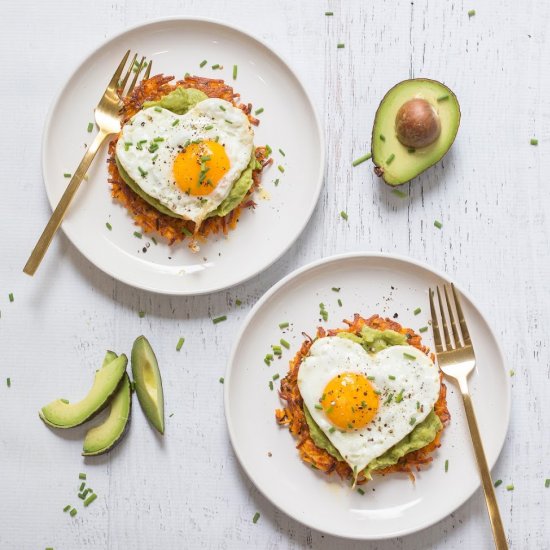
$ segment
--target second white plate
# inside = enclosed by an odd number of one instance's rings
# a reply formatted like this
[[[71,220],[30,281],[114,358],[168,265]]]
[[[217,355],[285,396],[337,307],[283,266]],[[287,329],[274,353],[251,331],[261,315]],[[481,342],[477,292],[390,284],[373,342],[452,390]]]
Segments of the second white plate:
[[[431,465],[416,475],[416,482],[412,483],[404,473],[376,478],[365,486],[365,495],[360,495],[334,476],[330,478],[307,467],[299,459],[296,443],[287,429],[276,426],[274,411],[282,406],[277,394],[278,379],[272,392],[267,385],[275,373],[284,376],[288,369],[288,362],[303,340],[302,330],[313,336],[319,324],[329,328],[343,326],[342,320],[359,313],[366,317],[375,313],[391,317],[397,314],[397,322],[416,330],[429,323],[428,287],[448,281],[445,276],[423,265],[401,257],[376,254],[351,254],[328,258],[309,265],[287,276],[261,298],[244,323],[235,345],[225,377],[225,410],[231,441],[242,466],[260,491],[274,504],[295,519],[315,529],[337,536],[358,539],[380,539],[404,535],[431,525],[454,511],[473,494],[480,484],[459,392],[448,382],[448,406],[452,417]],[[469,381],[489,465],[493,467],[503,445],[508,427],[510,411],[510,384],[499,345],[486,320],[462,290],[464,310],[476,352],[477,368]],[[262,360],[282,336],[291,343],[291,349],[268,368]],[[330,318],[324,324],[319,318],[319,302],[324,302]],[[433,349],[431,330],[422,335],[425,343]],[[278,325],[286,320],[292,324],[283,334]],[[419,307],[423,310],[418,315],[412,313]],[[332,287],[341,287],[340,292],[331,291]],[[450,465],[445,473],[445,460]]]
[[[201,19],[172,18],[140,25],[109,40],[82,62],[64,87],[53,107],[46,123],[43,142],[43,174],[50,205],[56,205],[68,182],[63,175],[74,171],[93,135],[87,132],[88,123],[93,120],[93,110],[125,50],[130,49],[153,60],[153,73],[165,73],[181,79],[186,72],[212,78],[223,78],[239,92],[243,102],[252,102],[255,109],[263,108],[260,125],[255,132],[255,145],[270,144],[275,163],[263,173],[262,184],[265,191],[256,195],[257,209],[243,211],[238,227],[227,236],[209,239],[198,254],[192,254],[184,243],[170,247],[160,242],[155,246],[147,235],[138,240],[133,234],[137,228],[124,208],[111,200],[106,163],[106,146],[100,151],[63,224],[63,230],[76,247],[96,266],[125,283],[156,292],[171,294],[199,294],[213,292],[242,282],[266,268],[288,249],[304,228],[314,209],[321,191],[325,160],[323,135],[311,101],[299,80],[285,62],[258,40],[228,25]],[[233,64],[238,66],[237,80],[232,79]],[[213,64],[222,64],[223,70],[211,70]],[[199,65],[205,58],[209,62],[202,69]],[[113,227],[111,232],[106,227],[107,221]],[[284,168],[284,174],[278,170],[278,164]]]

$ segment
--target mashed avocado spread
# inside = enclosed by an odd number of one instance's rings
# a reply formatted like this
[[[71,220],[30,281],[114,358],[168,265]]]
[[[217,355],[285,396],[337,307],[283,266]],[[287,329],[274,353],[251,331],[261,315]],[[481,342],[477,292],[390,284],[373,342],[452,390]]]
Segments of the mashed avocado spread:
[[[180,115],[185,113],[194,106],[208,97],[202,91],[191,88],[186,89],[179,87],[157,101],[148,101],[143,104],[143,108],[161,107]],[[228,195],[207,217],[218,216],[222,217],[227,215],[240,204],[253,184],[252,171],[259,167],[253,153],[248,166],[234,183]],[[129,187],[139,196],[160,212],[175,218],[183,218],[163,205],[156,199],[145,193],[123,168],[115,154],[115,159],[120,176]]]
[[[380,456],[372,460],[363,471],[365,478],[370,479],[373,471],[386,468],[395,464],[405,455],[424,447],[433,441],[443,425],[433,409],[422,422],[416,425],[414,429],[400,441]],[[339,337],[350,339],[360,344],[366,351],[373,353],[394,345],[407,345],[406,335],[390,330],[381,331],[364,325],[359,336],[351,333],[344,332],[338,333]],[[311,437],[316,446],[325,450],[337,460],[342,461],[343,459],[340,453],[313,419],[306,406],[304,404],[304,413]]]

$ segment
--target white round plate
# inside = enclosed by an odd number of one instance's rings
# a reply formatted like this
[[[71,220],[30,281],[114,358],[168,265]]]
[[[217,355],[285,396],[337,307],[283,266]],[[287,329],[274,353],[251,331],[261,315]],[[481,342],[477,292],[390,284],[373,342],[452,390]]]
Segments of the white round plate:
[[[141,240],[132,235],[137,229],[125,208],[111,200],[106,163],[107,147],[102,148],[65,219],[63,229],[70,240],[96,266],[125,283],[148,290],[169,294],[198,294],[212,292],[243,282],[268,267],[288,249],[304,228],[316,205],[322,185],[325,159],[324,139],[320,125],[308,94],[288,65],[260,41],[237,29],[214,21],[201,19],[173,18],[143,24],[126,31],[106,42],[81,63],[61,91],[48,116],[43,139],[43,175],[50,204],[55,207],[68,182],[63,175],[74,171],[94,134],[87,132],[88,123],[94,120],[93,110],[124,53],[129,49],[153,60],[153,74],[162,73],[181,79],[185,73],[214,78],[222,78],[241,94],[242,101],[264,109],[259,127],[255,129],[255,145],[269,144],[273,148],[274,164],[265,171],[261,182],[266,191],[256,194],[257,209],[243,211],[238,227],[227,236],[209,239],[198,254],[192,254],[185,243],[170,247],[160,242],[156,247],[146,235]],[[238,78],[232,79],[233,65],[238,65]],[[222,64],[223,70],[211,70],[213,64]],[[203,58],[209,61],[203,68],[199,66]],[[286,168],[283,174],[277,168],[279,164]],[[106,221],[112,225],[112,232],[106,228]],[[277,187],[273,182],[277,177],[281,181]]]
[[[242,466],[256,486],[272,503],[293,518],[315,529],[337,536],[356,539],[380,539],[400,536],[425,528],[450,514],[469,498],[480,485],[474,457],[458,390],[448,381],[448,405],[452,419],[442,438],[442,445],[427,468],[416,474],[416,482],[412,483],[406,474],[393,474],[385,477],[377,476],[364,487],[363,497],[335,476],[328,477],[308,467],[300,460],[295,441],[286,427],[278,427],[273,412],[282,406],[277,394],[278,380],[273,391],[267,387],[274,374],[285,375],[288,369],[288,360],[295,354],[304,338],[301,331],[313,336],[319,324],[328,328],[344,326],[341,320],[359,313],[366,317],[376,313],[392,318],[397,313],[397,321],[416,330],[429,323],[428,287],[449,281],[445,276],[424,265],[405,258],[387,255],[360,253],[335,256],[313,263],[290,274],[266,293],[255,306],[244,323],[232,353],[225,378],[225,410],[231,441]],[[510,384],[499,345],[487,322],[468,296],[462,291],[464,310],[476,352],[477,367],[470,380],[474,403],[487,457],[491,467],[495,464],[505,439],[510,415]],[[290,351],[283,350],[283,358],[268,367],[262,362],[272,343],[277,345],[282,336],[291,343]],[[319,319],[319,302],[324,303],[330,315],[326,324]],[[425,343],[433,349],[431,330],[423,334]],[[292,327],[282,332],[278,325],[287,320]],[[417,316],[413,312],[418,306],[423,310]],[[332,287],[341,287],[340,292],[331,291]],[[446,459],[448,463],[447,474],[444,466]]]

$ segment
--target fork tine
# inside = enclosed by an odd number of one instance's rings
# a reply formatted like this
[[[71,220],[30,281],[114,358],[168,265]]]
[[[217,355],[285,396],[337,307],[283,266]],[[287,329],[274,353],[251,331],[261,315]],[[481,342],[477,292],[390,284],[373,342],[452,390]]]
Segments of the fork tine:
[[[143,80],[145,80],[149,79],[151,73],[152,61],[151,59],[148,64],[147,69],[144,76]]]
[[[130,50],[128,50],[122,59],[113,76],[108,86],[109,87],[111,87],[116,88],[124,67],[130,54]]]
[[[444,337],[447,350],[452,349],[452,345],[448,329],[446,318],[444,311],[444,306],[439,287],[440,286],[436,286],[438,298],[440,311],[443,328]]]
[[[137,56],[137,52],[133,58],[127,70],[123,80],[120,83],[119,88],[123,91],[125,87],[132,70],[136,61]]]
[[[437,353],[441,353],[443,350],[441,339],[441,336],[433,299],[433,291],[430,287],[429,292],[430,307],[432,322],[432,327],[434,338],[435,345]]]
[[[135,74],[130,86],[126,94],[126,95],[130,94],[133,90],[136,84],[139,77],[140,72],[141,72],[144,65],[145,59],[143,56],[139,64],[139,65],[135,71]]]
[[[459,321],[460,326],[464,341],[465,346],[471,345],[471,340],[469,332],[467,327],[460,300],[457,292],[455,288],[453,283],[451,283],[451,287],[454,298],[454,301]]]
[[[455,345],[456,348],[463,348],[457,328],[454,314],[452,309],[451,302],[448,291],[448,285],[444,285],[444,292],[448,311]]]

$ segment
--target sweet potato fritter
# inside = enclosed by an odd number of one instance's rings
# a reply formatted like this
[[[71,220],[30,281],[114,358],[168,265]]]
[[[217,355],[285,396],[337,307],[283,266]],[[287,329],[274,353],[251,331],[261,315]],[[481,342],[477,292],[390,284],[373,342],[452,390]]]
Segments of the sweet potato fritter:
[[[122,179],[116,166],[115,157],[116,144],[119,136],[116,136],[109,144],[108,170],[112,197],[126,207],[136,224],[141,227],[144,233],[155,232],[159,234],[172,244],[192,236],[195,231],[195,222],[169,216],[158,211],[135,193]],[[232,87],[225,84],[223,80],[203,78],[194,76],[187,76],[182,80],[172,83],[174,77],[160,74],[144,81],[134,89],[130,96],[123,98],[122,125],[142,108],[144,102],[157,100],[171,92],[177,87],[194,88],[202,91],[209,97],[223,99],[232,103],[247,115],[252,124],[257,125],[259,121],[251,115],[252,105],[239,104],[239,95],[234,92]],[[202,241],[211,233],[226,233],[236,227],[243,208],[255,208],[255,203],[250,196],[259,185],[263,168],[273,162],[269,158],[265,147],[256,147],[255,156],[260,165],[260,169],[255,169],[252,174],[253,184],[241,203],[225,217],[215,216],[204,221],[198,230],[198,236]]]
[[[288,374],[282,379],[279,394],[282,400],[286,401],[286,408],[276,410],[276,420],[281,425],[287,425],[290,431],[298,440],[297,448],[303,461],[328,474],[336,471],[342,479],[353,478],[353,471],[346,462],[337,460],[325,450],[316,446],[310,435],[309,428],[303,410],[303,402],[297,383],[298,372],[302,361],[308,354],[314,340],[308,337],[303,343],[295,357],[291,360]],[[395,321],[375,315],[366,319],[355,313],[353,321],[345,321],[347,328],[324,331],[320,326],[317,330],[317,337],[333,336],[340,332],[348,332],[358,334],[364,325],[383,331],[387,329],[407,335],[409,345],[416,347],[423,353],[428,354],[430,350],[422,345],[420,336],[415,333],[412,329],[403,327]],[[420,471],[420,466],[432,461],[431,453],[440,446],[440,440],[443,428],[438,433],[434,441],[419,450],[409,453],[403,457],[394,465],[374,472],[383,475],[395,472],[406,472],[414,480],[413,467]],[[435,404],[434,408],[444,427],[450,421],[450,414],[447,408],[445,384],[441,381],[439,397]],[[359,476],[357,483],[362,484],[367,482],[366,478]]]

